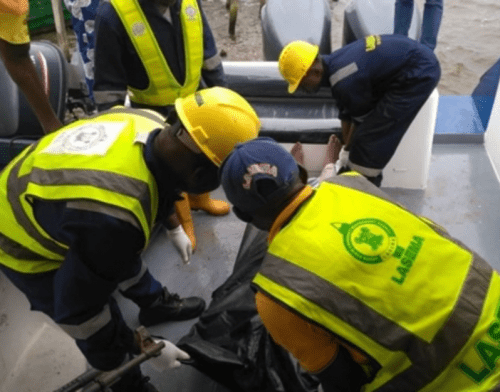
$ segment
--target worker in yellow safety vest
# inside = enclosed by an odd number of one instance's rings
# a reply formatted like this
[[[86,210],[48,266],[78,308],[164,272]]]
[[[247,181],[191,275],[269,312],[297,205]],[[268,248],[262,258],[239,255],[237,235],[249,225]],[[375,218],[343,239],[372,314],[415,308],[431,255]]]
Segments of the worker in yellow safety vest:
[[[132,106],[151,109],[159,112],[166,116],[170,113],[176,98],[185,96],[194,92],[203,86],[226,86],[222,63],[210,27],[201,7],[200,0],[109,0],[101,3],[96,14],[95,73],[94,98],[99,111],[124,103],[128,94]],[[192,242],[192,248],[196,250],[196,238],[190,210],[201,210],[213,215],[226,215],[231,207],[224,201],[210,198],[209,192],[201,195],[183,195],[183,199],[176,203],[176,210],[182,226]]]
[[[441,227],[427,219],[414,214],[396,202],[358,173],[351,171],[326,179],[315,190],[306,184],[307,174],[286,150],[269,138],[258,138],[236,147],[220,168],[221,184],[237,215],[258,228],[269,232],[267,253],[252,283],[256,289],[256,306],[264,324],[276,342],[294,355],[305,369],[318,377],[325,391],[500,391],[500,348],[500,276],[482,258],[452,237]]]
[[[111,370],[121,365],[128,356],[136,354],[133,334],[123,320],[116,302],[111,295],[117,289],[140,307],[139,322],[147,326],[169,321],[190,319],[199,316],[205,307],[205,301],[199,297],[180,298],[154,279],[141,259],[140,253],[150,239],[153,226],[170,216],[180,191],[189,191],[195,194],[212,190],[219,186],[218,167],[236,144],[256,137],[260,126],[259,118],[245,99],[227,88],[213,87],[176,100],[175,109],[180,119],[173,124],[165,124],[164,117],[153,111],[116,107],[94,117],[75,122],[29,146],[5,167],[0,176],[0,269],[27,297],[33,310],[44,312],[72,337],[91,365],[100,370]],[[136,367],[111,389],[118,392],[155,391]],[[177,359],[188,355],[170,345],[168,366],[178,364]]]

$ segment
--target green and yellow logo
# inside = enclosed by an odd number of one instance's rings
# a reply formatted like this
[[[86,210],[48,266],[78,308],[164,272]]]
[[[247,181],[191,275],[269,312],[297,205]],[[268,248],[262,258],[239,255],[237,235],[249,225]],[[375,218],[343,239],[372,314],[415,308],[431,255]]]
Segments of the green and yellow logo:
[[[397,245],[397,238],[392,228],[386,223],[378,219],[372,218],[367,218],[354,221],[350,224],[346,223],[332,223],[331,225],[342,235],[345,248],[354,258],[364,263],[371,264],[376,264],[380,263],[394,255],[395,251],[401,251]]]
[[[424,238],[414,235],[406,248],[402,246],[398,245],[397,237],[393,229],[384,221],[374,218],[365,218],[350,223],[330,223],[343,237],[343,241],[345,248],[350,255],[357,260],[369,264],[378,264],[392,257],[399,259],[395,275],[391,277],[391,280],[399,285],[403,285],[424,243]]]

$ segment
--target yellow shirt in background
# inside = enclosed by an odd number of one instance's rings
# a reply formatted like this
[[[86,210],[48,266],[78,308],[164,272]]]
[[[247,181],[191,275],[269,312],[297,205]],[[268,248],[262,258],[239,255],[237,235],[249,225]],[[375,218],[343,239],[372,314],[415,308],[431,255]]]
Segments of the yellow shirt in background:
[[[24,15],[18,16],[11,14],[4,13],[0,13],[0,38],[12,44],[25,44],[30,42],[29,32],[28,27],[28,22],[29,10]]]

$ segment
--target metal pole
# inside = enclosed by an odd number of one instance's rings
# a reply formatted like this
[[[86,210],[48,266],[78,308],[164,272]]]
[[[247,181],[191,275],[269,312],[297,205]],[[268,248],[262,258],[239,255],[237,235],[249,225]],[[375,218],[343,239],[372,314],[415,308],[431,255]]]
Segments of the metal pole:
[[[108,372],[99,377],[99,381],[95,380],[94,384],[85,389],[86,392],[98,392],[102,391],[103,386],[106,387],[110,386],[124,375],[134,367],[139,365],[144,362],[148,359],[152,357],[157,355],[166,344],[163,342],[159,342],[157,347],[149,352],[141,354],[125,364],[121,367],[113,371]]]
[[[64,55],[67,61],[69,61],[70,57],[68,41],[66,32],[64,16],[63,11],[62,0],[51,0],[52,9],[54,18],[54,22],[56,30],[58,44]]]
[[[104,372],[96,369],[89,369],[84,373],[79,376],[67,384],[60,388],[53,392],[74,392],[88,384]]]
[[[161,341],[154,342],[151,336],[145,327],[141,326],[136,329],[136,341],[142,352],[141,354],[127,362],[118,368],[108,372],[104,372],[93,369],[87,371],[54,392],[71,392],[75,391],[81,387],[86,386],[85,392],[97,392],[108,391],[108,387],[114,383],[134,367],[139,365],[150,358],[161,355],[161,351],[165,346],[165,342]]]

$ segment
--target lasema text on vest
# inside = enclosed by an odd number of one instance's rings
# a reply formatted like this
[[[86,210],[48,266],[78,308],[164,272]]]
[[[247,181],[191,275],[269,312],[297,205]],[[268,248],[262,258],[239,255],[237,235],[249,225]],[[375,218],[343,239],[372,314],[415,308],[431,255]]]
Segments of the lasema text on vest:
[[[491,371],[495,369],[497,360],[500,358],[500,350],[499,346],[500,340],[500,302],[497,307],[497,311],[496,316],[497,320],[491,324],[485,336],[475,344],[475,350],[484,365],[480,370],[476,371],[463,362],[459,366],[460,370],[478,384],[480,384],[491,375]],[[494,345],[487,341],[491,339],[497,345]]]
[[[424,240],[424,238],[418,236],[414,236],[411,241],[400,260],[400,264],[397,268],[397,271],[400,275],[392,278],[393,281],[400,285],[403,284],[419,252],[422,247]]]

